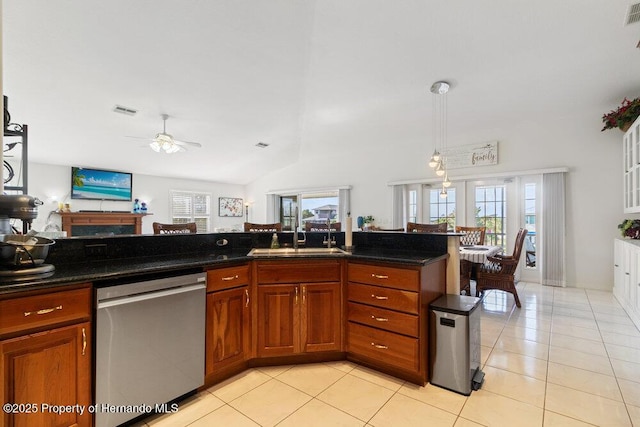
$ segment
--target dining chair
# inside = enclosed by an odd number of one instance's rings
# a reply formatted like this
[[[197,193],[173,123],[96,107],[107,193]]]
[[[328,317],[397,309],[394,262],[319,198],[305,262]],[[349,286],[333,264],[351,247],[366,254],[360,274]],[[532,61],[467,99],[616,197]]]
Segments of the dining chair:
[[[447,228],[448,226],[446,222],[439,223],[435,224],[424,224],[411,222],[407,222],[407,232],[433,233],[440,232],[447,232]]]
[[[305,232],[313,232],[320,231],[322,232],[327,231],[327,224],[319,222],[318,223],[314,222],[305,222]],[[341,232],[341,222],[335,222],[330,224],[331,231]]]
[[[262,224],[245,222],[244,225],[244,232],[282,232],[282,227],[281,223]]]
[[[476,283],[476,296],[478,296],[486,290],[494,289],[504,291],[513,294],[517,308],[521,308],[521,304],[517,292],[515,285],[515,274],[527,233],[527,229],[520,229],[517,235],[513,253],[512,255],[497,255],[487,257],[488,262],[484,264],[478,269]]]
[[[485,238],[486,227],[477,227],[455,226],[455,233],[464,233],[460,238],[460,245],[483,245]]]
[[[197,227],[195,222],[186,223],[178,224],[166,224],[155,222],[152,223],[154,234],[193,234],[197,233]]]

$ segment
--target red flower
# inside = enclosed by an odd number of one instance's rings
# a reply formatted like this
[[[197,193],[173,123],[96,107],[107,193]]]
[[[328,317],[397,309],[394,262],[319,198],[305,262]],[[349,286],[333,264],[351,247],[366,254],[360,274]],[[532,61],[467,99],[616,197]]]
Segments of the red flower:
[[[602,120],[605,125],[604,126],[601,131],[614,128],[621,128],[626,124],[635,121],[638,116],[640,116],[640,98],[637,98],[631,101],[625,97],[622,102],[620,107],[615,110],[612,110],[608,113],[603,115]]]

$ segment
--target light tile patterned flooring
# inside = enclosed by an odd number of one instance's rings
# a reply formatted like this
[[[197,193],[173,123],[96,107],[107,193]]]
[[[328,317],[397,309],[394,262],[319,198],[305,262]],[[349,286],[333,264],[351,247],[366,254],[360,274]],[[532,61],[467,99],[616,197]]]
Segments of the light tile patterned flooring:
[[[481,308],[482,364],[486,376],[482,389],[466,397],[429,384],[422,388],[346,361],[305,365],[252,369],[213,387],[182,403],[176,414],[150,417],[137,425],[158,427],[247,426],[504,426],[640,426],[640,333],[610,292],[546,287],[521,282],[518,286],[522,309],[515,308],[512,296],[498,291],[488,291]]]

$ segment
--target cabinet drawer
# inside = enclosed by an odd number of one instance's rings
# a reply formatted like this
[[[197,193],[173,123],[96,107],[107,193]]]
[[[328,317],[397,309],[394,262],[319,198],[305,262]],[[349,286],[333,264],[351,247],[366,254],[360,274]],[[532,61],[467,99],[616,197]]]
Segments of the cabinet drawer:
[[[348,352],[370,358],[380,362],[396,366],[400,368],[415,371],[419,371],[420,367],[419,360],[419,350],[418,339],[405,336],[349,322],[348,327]]]
[[[297,262],[292,261],[288,262],[279,261],[274,263],[266,262],[261,262],[257,264],[257,280],[259,284],[268,283],[294,283],[327,282],[333,282],[340,281],[341,273],[341,261],[337,260],[328,260],[326,261],[309,259]]]
[[[0,336],[17,332],[40,328],[51,325],[65,323],[75,320],[89,320],[91,312],[91,288],[79,289],[49,293],[35,296],[22,297],[0,301]]]
[[[249,264],[237,266],[207,270],[207,292],[221,290],[249,284],[250,279]]]
[[[348,320],[390,331],[412,336],[418,338],[419,325],[418,316],[384,309],[367,305],[350,302],[348,304]]]
[[[413,314],[419,314],[419,296],[417,292],[413,292],[376,286],[372,286],[349,282],[348,287],[348,300],[351,301],[393,310],[401,311]]]
[[[405,269],[392,267],[350,263],[348,267],[348,280],[354,282],[383,286],[412,291],[419,291],[419,272],[416,270]]]

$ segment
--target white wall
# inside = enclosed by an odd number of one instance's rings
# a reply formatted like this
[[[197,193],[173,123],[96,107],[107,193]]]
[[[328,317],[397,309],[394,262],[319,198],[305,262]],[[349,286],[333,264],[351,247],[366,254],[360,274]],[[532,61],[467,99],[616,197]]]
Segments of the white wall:
[[[618,234],[617,225],[624,217],[639,217],[622,213],[621,131],[615,130],[600,132],[601,112],[595,111],[589,116],[550,117],[545,123],[521,122],[517,125],[504,124],[502,128],[484,129],[478,128],[456,134],[456,123],[450,123],[450,145],[462,145],[494,140],[499,140],[499,164],[494,166],[450,170],[450,178],[455,181],[455,175],[482,174],[569,166],[567,181],[567,286],[611,290],[613,282],[613,240]],[[393,137],[393,133],[371,131],[372,127],[364,125],[338,128],[317,129],[305,139],[300,162],[275,172],[247,186],[246,192],[248,200],[253,202],[251,220],[257,222],[266,221],[266,191],[291,188],[315,187],[352,184],[351,216],[372,215],[380,225],[389,225],[391,216],[391,191],[388,182],[400,180],[434,178],[435,174],[426,165],[428,157],[433,150],[426,137],[424,141],[409,141]],[[381,144],[386,148],[352,151],[350,141],[371,141],[372,148]]]
[[[146,202],[148,206],[148,212],[153,215],[143,219],[143,234],[153,234],[152,222],[170,223],[169,204],[169,190],[198,191],[211,193],[211,232],[216,228],[231,229],[242,229],[243,217],[218,217],[218,197],[225,197],[244,198],[244,186],[201,181],[161,177],[137,174],[133,170],[133,197]],[[49,217],[49,213],[57,208],[59,202],[70,203],[72,212],[82,209],[91,210],[131,210],[134,202],[73,200],[69,198],[71,183],[71,166],[63,166],[29,163],[29,194],[42,200],[45,204],[39,208],[38,217],[32,224],[32,228],[40,231],[44,230],[48,218],[60,227],[60,216],[54,214]],[[118,169],[116,164],[112,169]]]

